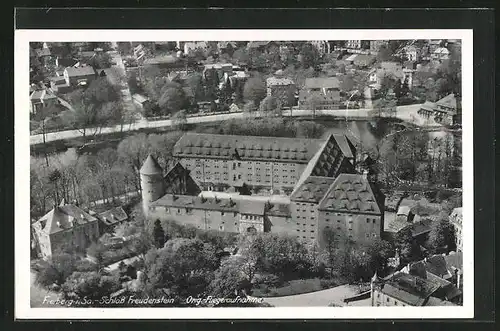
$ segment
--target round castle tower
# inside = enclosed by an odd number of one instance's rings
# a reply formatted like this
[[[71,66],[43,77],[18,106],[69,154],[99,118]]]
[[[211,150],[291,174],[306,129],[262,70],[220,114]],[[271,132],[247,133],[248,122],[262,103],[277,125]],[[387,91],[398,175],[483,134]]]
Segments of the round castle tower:
[[[148,156],[140,170],[140,174],[142,195],[142,199],[144,215],[147,217],[149,213],[149,207],[151,203],[157,200],[165,194],[165,185],[162,168],[160,166],[153,156],[149,155]]]

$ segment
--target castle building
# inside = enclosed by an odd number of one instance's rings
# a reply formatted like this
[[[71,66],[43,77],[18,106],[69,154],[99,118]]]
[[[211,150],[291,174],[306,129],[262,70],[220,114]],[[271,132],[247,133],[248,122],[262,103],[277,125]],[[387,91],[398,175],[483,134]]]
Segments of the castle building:
[[[141,169],[141,180],[144,212],[150,221],[171,220],[205,230],[214,230],[238,233],[259,232],[287,233],[305,242],[324,244],[323,233],[325,228],[332,227],[340,243],[347,241],[356,244],[364,245],[380,237],[383,226],[383,215],[384,197],[364,175],[355,172],[355,147],[345,135],[330,135],[326,140],[211,135],[187,133],[175,145],[174,154],[180,161],[163,177],[161,168],[150,154]],[[276,200],[272,196],[244,195],[221,192],[223,188],[236,187],[243,185],[263,187],[272,189],[285,188],[291,193]],[[212,192],[202,192],[204,188]]]
[[[73,204],[66,204],[64,200],[57,206],[56,206],[40,219],[32,224],[34,235],[39,246],[39,251],[44,259],[48,258],[54,254],[57,250],[61,250],[68,246],[78,251],[84,251],[91,243],[99,238],[99,223],[97,218],[89,214]]]

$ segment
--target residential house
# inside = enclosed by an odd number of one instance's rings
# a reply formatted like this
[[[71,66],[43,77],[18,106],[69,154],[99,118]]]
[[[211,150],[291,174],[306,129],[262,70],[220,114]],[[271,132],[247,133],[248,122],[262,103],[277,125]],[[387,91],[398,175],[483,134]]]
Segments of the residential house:
[[[230,41],[220,41],[217,43],[217,47],[219,54],[221,54],[226,53],[232,55],[233,51],[237,49],[237,45],[236,42]]]
[[[457,304],[460,304],[462,300],[462,271],[451,264],[453,263],[448,264],[447,255],[443,254],[444,255],[434,255],[427,257],[420,261],[410,263],[401,270],[402,272],[420,277],[420,278],[433,281],[439,284],[440,286],[433,295],[443,300],[450,301]],[[452,260],[457,260],[456,257],[461,258],[461,255],[454,253],[453,254]]]
[[[295,98],[296,86],[292,79],[278,76],[277,76],[267,78],[266,82],[267,90],[267,96],[271,96],[277,99],[283,107],[289,107],[293,106]]]
[[[455,232],[456,247],[458,251],[462,251],[463,247],[463,243],[462,224],[463,216],[462,211],[462,207],[458,207],[460,208],[455,208],[450,215],[449,219],[451,224],[453,225]]]
[[[309,41],[310,44],[317,49],[319,54],[322,55],[331,53],[331,47],[329,41],[323,40],[316,40],[312,41]]]
[[[116,207],[101,213],[97,215],[97,217],[101,223],[101,228],[102,228],[101,232],[104,232],[105,229],[111,229],[120,224],[128,220],[128,217],[122,207]]]
[[[59,76],[49,77],[50,82],[50,86],[51,90],[57,93],[63,94],[68,92],[71,91],[71,86],[66,83],[66,80],[64,76]],[[63,70],[63,75],[64,75],[64,71]]]
[[[430,56],[436,49],[440,48],[443,43],[443,41],[441,40],[429,40],[427,46],[428,44],[428,55]]]
[[[361,40],[347,40],[345,47],[349,49],[369,49],[370,47],[370,43],[369,41]]]
[[[359,54],[354,58],[353,63],[356,66],[360,68],[364,68],[368,67],[374,63],[375,61],[375,57],[371,55],[363,54]]]
[[[423,117],[428,118],[432,117],[437,123],[441,123],[445,125],[452,125],[455,117],[457,113],[457,105],[456,98],[454,94],[450,94],[434,103],[428,101],[423,104],[418,111],[418,114]]]
[[[444,47],[440,47],[436,49],[431,53],[431,60],[441,62],[445,60],[448,60],[450,56],[450,51],[446,48]]]
[[[439,292],[442,287],[441,282],[434,279],[427,279],[409,273],[401,272],[397,272],[384,279],[379,279],[375,273],[371,281],[370,298],[371,296],[371,306],[423,306],[455,306],[457,305],[440,297]]]
[[[405,46],[403,49],[403,53],[408,61],[419,62],[421,59],[421,48],[414,45],[408,45],[410,46]]]
[[[97,218],[89,214],[74,204],[66,204],[63,200],[59,206],[54,206],[48,213],[32,224],[42,257],[45,259],[51,257],[58,249],[62,249],[69,247],[82,252],[94,241],[98,239],[100,234],[99,229],[99,223]]]
[[[401,81],[401,83],[407,82],[409,88],[411,88],[413,83],[413,76],[414,70],[405,67],[401,64],[397,62],[385,61],[380,64],[380,68],[375,71],[370,72],[369,81],[376,86],[380,86],[384,78],[384,77],[388,76]]]
[[[66,81],[66,84],[73,87],[78,86],[85,86],[89,84],[97,77],[96,72],[92,66],[84,65],[77,67],[67,67],[64,71],[64,77]]]
[[[57,96],[52,93],[51,91],[46,88],[38,88],[32,92],[30,96],[30,111],[33,115],[37,113],[44,107],[56,106],[59,102]]]
[[[185,55],[189,55],[193,53],[198,49],[200,49],[204,52],[207,52],[209,48],[209,44],[205,41],[201,41],[197,42],[185,42],[184,45],[184,53]]]
[[[338,109],[341,103],[340,94],[340,83],[337,77],[329,77],[325,78],[307,78],[304,87],[299,93],[299,107],[311,107],[311,103],[317,109]]]
[[[132,97],[132,99],[136,105],[137,105],[142,109],[146,107],[147,107],[148,104],[151,104],[151,102],[149,98],[140,94],[133,94]]]
[[[74,58],[66,58],[56,57],[56,66],[61,67],[65,67],[63,68],[70,67],[75,67],[79,66],[79,60]]]

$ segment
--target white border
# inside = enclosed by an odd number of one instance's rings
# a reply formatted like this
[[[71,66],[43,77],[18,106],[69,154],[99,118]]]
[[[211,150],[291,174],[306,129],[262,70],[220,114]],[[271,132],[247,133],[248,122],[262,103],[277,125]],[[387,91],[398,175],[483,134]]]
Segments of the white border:
[[[149,30],[15,30],[15,216],[15,319],[154,319],[334,319],[363,319],[370,318],[389,319],[412,318],[472,318],[474,314],[474,286],[473,235],[474,231],[473,194],[474,185],[473,177],[473,30],[412,30]],[[463,307],[343,307],[259,308],[197,308],[195,313],[187,308],[35,308],[30,307],[29,239],[30,213],[29,203],[30,191],[28,176],[30,164],[29,159],[29,100],[25,89],[29,86],[29,41],[126,41],[189,40],[345,40],[349,39],[370,40],[399,39],[462,39],[462,80],[463,136],[468,138],[463,140],[463,215],[464,281]]]

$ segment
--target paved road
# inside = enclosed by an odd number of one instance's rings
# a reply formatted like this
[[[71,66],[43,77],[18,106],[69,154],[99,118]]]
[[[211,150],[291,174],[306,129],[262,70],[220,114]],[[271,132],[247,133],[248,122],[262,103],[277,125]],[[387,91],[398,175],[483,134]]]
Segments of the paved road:
[[[125,131],[135,131],[141,129],[167,127],[172,126],[172,120],[149,121],[145,120],[140,120],[129,125],[118,125],[111,127],[102,128],[99,133],[104,134]],[[373,109],[359,109],[337,110],[317,110],[314,112],[316,116],[330,116],[336,118],[343,118],[350,120],[369,118],[373,115]],[[417,114],[420,104],[404,106],[397,107],[397,117],[405,121],[409,121],[418,125],[433,126],[439,126],[439,124],[421,120]],[[191,117],[187,118],[187,124],[217,122],[233,119],[244,118],[247,114],[239,112],[228,113],[213,115]],[[46,142],[82,137],[82,133],[78,130],[68,130],[64,131],[46,133]],[[291,116],[296,117],[309,116],[313,116],[313,110],[283,110],[283,116]],[[43,134],[30,136],[30,145],[38,144],[43,142]],[[261,117],[262,114],[255,112],[251,116],[256,118]],[[97,129],[91,128],[86,131],[91,133]]]
[[[353,285],[344,285],[320,291],[302,294],[281,297],[265,298],[264,301],[276,307],[326,307],[333,303],[339,306],[345,306],[343,299],[354,296],[358,293],[358,287]]]

